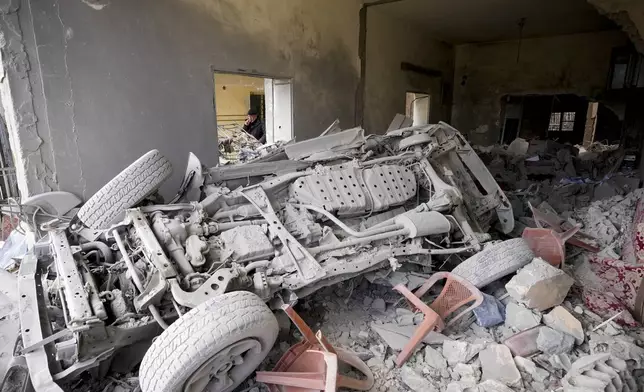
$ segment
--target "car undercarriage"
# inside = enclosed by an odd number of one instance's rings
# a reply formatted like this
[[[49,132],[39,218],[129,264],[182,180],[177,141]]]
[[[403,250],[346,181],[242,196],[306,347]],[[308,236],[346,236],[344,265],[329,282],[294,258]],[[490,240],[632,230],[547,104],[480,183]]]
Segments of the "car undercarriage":
[[[99,378],[112,368],[133,368],[143,359],[133,351],[143,352],[151,346],[141,365],[142,391],[208,390],[229,391],[236,387],[266,355],[276,338],[276,326],[263,306],[274,310],[325,287],[382,268],[409,268],[427,272],[452,261],[454,253],[466,258],[480,251],[491,238],[487,231],[493,226],[507,234],[513,227],[512,208],[502,191],[461,134],[445,123],[431,125],[390,130],[387,134],[366,136],[361,128],[326,134],[300,143],[287,143],[246,164],[206,168],[192,156],[180,192],[169,204],[152,203],[149,196],[169,174],[163,157],[155,150],[136,161],[68,219],[39,218],[33,232],[39,239],[21,265],[19,284],[21,299],[22,348],[35,390],[54,391],[86,370]],[[251,293],[262,301],[245,298],[261,317],[266,330],[251,336],[219,336],[216,341],[231,341],[229,346],[209,355],[210,372],[195,357],[158,359],[158,353],[191,343],[189,335],[215,328],[196,315],[206,307],[219,316],[213,323],[234,322],[240,315],[213,304],[228,304],[237,292]],[[172,378],[161,389],[155,381],[160,368]],[[176,361],[186,367],[175,371],[167,364]]]

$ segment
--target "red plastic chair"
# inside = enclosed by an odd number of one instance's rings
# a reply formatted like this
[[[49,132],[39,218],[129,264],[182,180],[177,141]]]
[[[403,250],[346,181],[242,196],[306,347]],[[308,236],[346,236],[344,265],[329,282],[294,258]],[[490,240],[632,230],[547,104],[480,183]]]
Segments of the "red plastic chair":
[[[267,384],[271,392],[295,392],[326,391],[329,386],[334,385],[340,388],[346,388],[363,391],[371,389],[374,384],[374,377],[368,366],[353,353],[340,348],[334,348],[319,331],[315,334],[290,305],[282,305],[283,309],[302,334],[304,339],[291,347],[280,359],[273,370],[269,372],[257,372],[256,380]],[[338,361],[347,364],[366,375],[366,379],[357,379],[337,374]]]
[[[433,330],[440,332],[446,327],[451,325],[483,302],[483,295],[476,287],[463,278],[447,272],[439,272],[432,275],[414,294],[401,283],[393,288],[406,297],[415,309],[420,310],[425,316],[423,321],[415,331],[410,340],[397,357],[395,363],[399,367],[406,362],[420,344],[425,336]],[[441,279],[446,279],[443,289],[437,298],[429,305],[425,304],[421,299],[432,286]],[[445,324],[445,320],[458,309],[471,302],[472,304],[454,316]]]

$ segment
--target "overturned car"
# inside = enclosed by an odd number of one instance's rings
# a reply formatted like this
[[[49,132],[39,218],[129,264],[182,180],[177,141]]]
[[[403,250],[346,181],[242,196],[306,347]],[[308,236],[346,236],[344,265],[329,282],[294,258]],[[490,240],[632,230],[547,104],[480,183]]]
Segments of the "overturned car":
[[[109,370],[125,372],[140,364],[140,383],[143,391],[231,391],[253,372],[272,348],[279,328],[271,310],[323,288],[377,269],[405,267],[428,271],[454,255],[480,257],[490,226],[508,234],[514,222],[510,203],[473,150],[458,131],[444,123],[430,125],[390,130],[386,135],[365,136],[361,128],[326,133],[317,138],[283,146],[243,165],[204,168],[193,155],[178,195],[168,204],[152,204],[150,197],[171,173],[170,163],[156,150],[150,151],[119,174],[66,220],[50,218],[65,213],[40,200],[36,204],[49,214],[29,222],[41,238],[21,264],[19,281],[22,340],[19,352],[26,358],[31,381],[37,391],[61,391],[60,386],[86,371],[100,378]],[[472,270],[461,267],[458,273],[480,286],[488,282],[485,269]],[[507,242],[498,244],[509,251],[522,252],[507,246]]]

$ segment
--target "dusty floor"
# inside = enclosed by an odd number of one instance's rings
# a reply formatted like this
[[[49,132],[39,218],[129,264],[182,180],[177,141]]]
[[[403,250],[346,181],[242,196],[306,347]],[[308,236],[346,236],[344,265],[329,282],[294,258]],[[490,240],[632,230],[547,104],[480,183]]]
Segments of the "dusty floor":
[[[324,335],[335,345],[351,349],[363,359],[373,372],[375,379],[374,391],[534,391],[538,392],[561,390],[561,380],[567,372],[560,363],[571,362],[592,353],[608,351],[616,344],[627,344],[632,361],[644,361],[644,349],[638,348],[644,338],[644,330],[640,328],[625,329],[612,322],[593,332],[591,331],[605,320],[585,308],[575,289],[571,291],[563,305],[567,310],[582,322],[588,340],[577,346],[567,354],[553,355],[540,354],[530,359],[536,364],[536,370],[519,368],[521,372],[521,384],[511,388],[495,385],[498,389],[464,389],[480,385],[482,376],[481,361],[476,354],[466,361],[453,365],[450,356],[443,351],[444,343],[439,341],[434,344],[421,346],[402,368],[395,367],[393,360],[397,354],[372,327],[387,323],[402,325],[413,323],[414,318],[406,303],[385,284],[372,284],[362,277],[321,291],[300,301],[296,308],[305,321],[315,330],[321,329]],[[517,332],[505,324],[490,328],[482,328],[470,317],[458,327],[444,331],[445,340],[458,342],[477,352],[488,346],[500,343]],[[98,383],[79,380],[73,391],[125,392],[137,390],[136,374],[114,375]],[[300,333],[291,324],[288,334],[282,336],[259,370],[270,370],[285,351],[300,339]],[[252,377],[237,389],[238,392],[259,392],[269,391],[264,384],[256,383]],[[634,374],[640,387],[644,387],[644,376],[638,372]],[[501,285],[494,285],[488,292],[502,292]]]

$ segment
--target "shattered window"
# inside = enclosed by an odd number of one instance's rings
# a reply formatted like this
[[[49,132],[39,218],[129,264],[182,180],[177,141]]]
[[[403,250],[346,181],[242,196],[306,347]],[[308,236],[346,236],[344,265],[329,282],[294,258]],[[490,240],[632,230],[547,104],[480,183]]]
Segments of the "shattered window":
[[[564,131],[573,131],[574,127],[575,119],[575,112],[564,112],[563,120],[561,130]]]
[[[561,122],[561,113],[551,113],[550,121],[548,130],[551,131],[558,131],[560,130]]]

